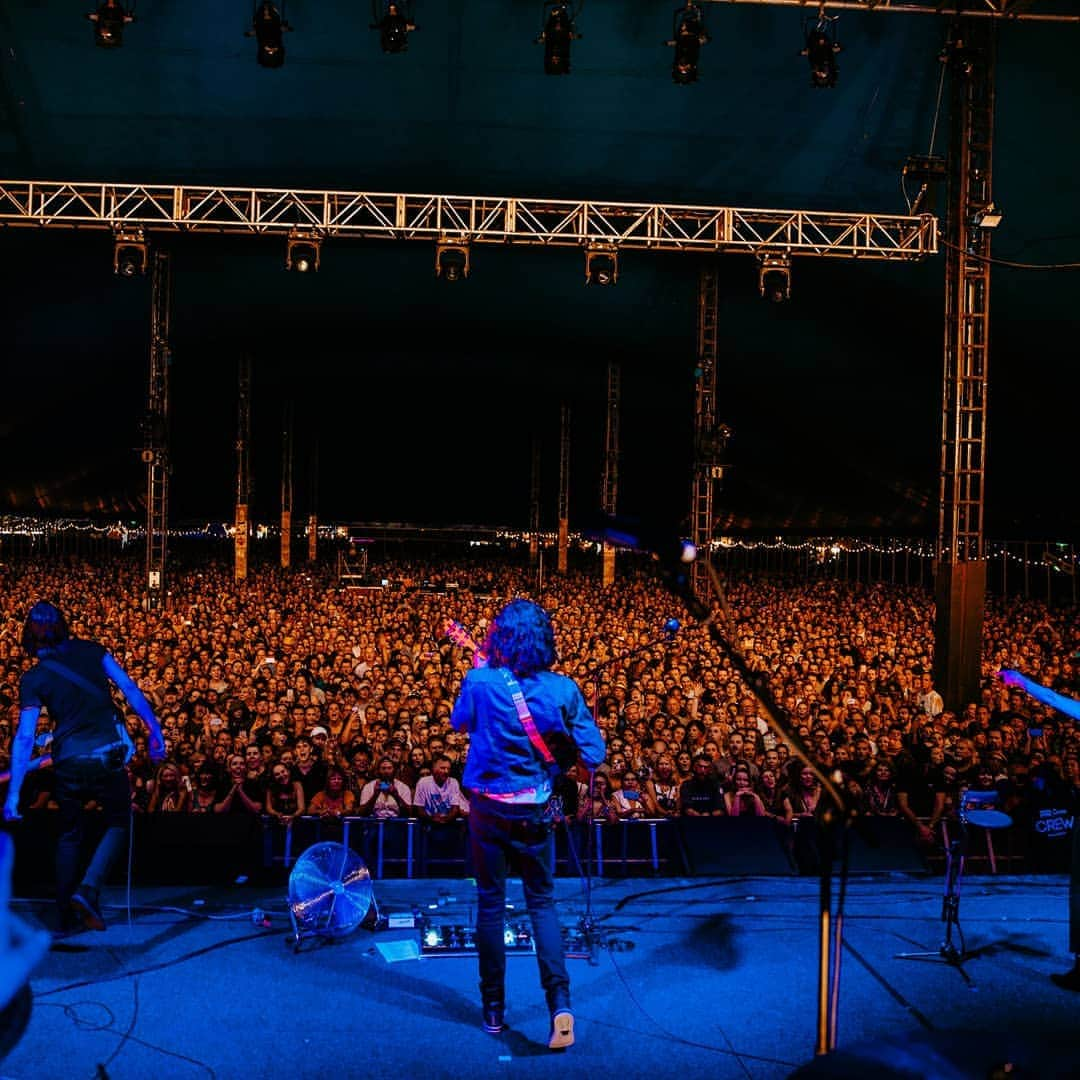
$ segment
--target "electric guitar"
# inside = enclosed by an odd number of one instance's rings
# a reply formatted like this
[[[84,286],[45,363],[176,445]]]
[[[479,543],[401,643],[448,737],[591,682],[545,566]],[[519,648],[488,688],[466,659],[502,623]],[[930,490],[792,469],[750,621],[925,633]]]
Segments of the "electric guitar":
[[[577,748],[570,737],[561,732],[540,732],[540,737],[555,760],[546,764],[552,782],[565,774],[568,769],[577,763],[578,757]],[[449,620],[444,629],[445,635],[458,647],[474,651],[474,666],[479,667],[486,666],[487,659],[482,648],[469,634],[460,622]]]
[[[51,754],[45,754],[31,760],[27,767],[27,774],[35,770],[51,766],[53,762]],[[0,784],[7,783],[11,780],[11,772],[9,770],[0,773]]]

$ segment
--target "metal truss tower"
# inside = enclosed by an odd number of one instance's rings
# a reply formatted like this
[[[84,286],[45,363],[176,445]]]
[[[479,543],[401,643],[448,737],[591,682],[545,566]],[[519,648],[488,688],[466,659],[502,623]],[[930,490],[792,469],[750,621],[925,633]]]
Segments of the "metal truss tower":
[[[170,254],[159,249],[153,253],[151,272],[151,337],[147,411],[143,424],[142,460],[146,466],[147,481],[146,510],[146,582],[145,605],[148,610],[156,610],[165,606],[167,600],[166,575],[168,536],[168,485],[170,468],[168,440],[170,344],[172,286]]]
[[[716,411],[718,331],[718,276],[715,264],[708,264],[699,273],[697,354],[695,372],[694,451],[690,521],[690,539],[698,549],[699,557],[691,568],[691,585],[697,598],[706,602],[709,587],[706,567],[710,559],[709,545],[713,537],[714,510],[713,505],[714,495],[724,476],[726,447],[731,430],[718,422]]]
[[[318,443],[316,442],[313,448],[310,461],[309,480],[309,513],[307,527],[307,556],[309,564],[314,564],[317,560],[318,528],[317,499],[318,473]]]
[[[935,681],[948,709],[959,712],[966,703],[978,700],[981,671],[981,639],[986,577],[983,537],[989,344],[991,227],[995,52],[994,27],[990,22],[965,19],[954,26],[943,59],[950,67],[951,93],[950,142],[946,223],[944,352],[935,665]]]
[[[251,438],[251,360],[246,354],[242,354],[239,361],[238,376],[238,418],[236,447],[237,455],[237,495],[234,538],[234,577],[237,582],[247,578],[249,536],[250,532],[249,511],[251,488],[250,442]]]
[[[280,561],[282,569],[288,569],[291,563],[292,516],[293,506],[293,406],[289,404],[285,407],[282,437],[282,474],[280,540]]]
[[[529,511],[529,547],[530,563],[535,564],[539,558],[541,513],[541,455],[539,438],[534,435],[531,442],[530,500]]]
[[[568,566],[569,506],[569,484],[571,429],[571,411],[569,406],[563,404],[560,413],[560,458],[558,510],[557,568],[560,573],[566,573]]]
[[[620,445],[621,367],[616,361],[609,360],[607,367],[607,403],[603,468],[601,483],[601,510],[605,515],[614,516],[617,511],[618,472]],[[602,584],[606,586],[615,582],[616,548],[609,542],[604,542],[602,554]]]

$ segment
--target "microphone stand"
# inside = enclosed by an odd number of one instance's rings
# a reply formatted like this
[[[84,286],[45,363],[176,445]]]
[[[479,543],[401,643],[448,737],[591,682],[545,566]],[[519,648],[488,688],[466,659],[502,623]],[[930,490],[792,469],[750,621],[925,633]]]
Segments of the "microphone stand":
[[[843,848],[840,902],[835,923],[832,918],[831,880],[837,828],[851,821],[851,812],[844,794],[811,758],[809,749],[797,733],[779,719],[781,711],[763,674],[753,672],[731,638],[732,622],[719,576],[711,563],[705,562],[706,569],[720,611],[712,611],[693,593],[688,576],[680,570],[663,569],[662,579],[670,591],[683,601],[689,614],[708,632],[712,641],[729,660],[751,693],[756,697],[774,734],[788,743],[794,755],[815,775],[829,804],[821,814],[820,829],[819,947],[816,1055],[826,1054],[835,1047],[839,998],[839,982],[843,924],[842,911],[846,873],[846,844]],[[718,613],[729,626],[726,634],[716,623]]]
[[[592,908],[592,864],[594,852],[594,824],[590,815],[586,828],[584,858],[582,879],[585,898],[585,911],[579,920],[578,927],[584,944],[589,951],[590,962],[594,960],[596,950],[600,944],[600,935]],[[655,646],[673,643],[678,627],[665,629],[662,634],[623,653],[595,665],[584,673],[585,680],[595,680],[597,674],[609,667],[625,662],[634,656]],[[588,805],[591,812],[594,795],[595,770],[588,773]],[[599,697],[598,688],[594,686],[592,706],[593,723],[599,727],[598,718]]]

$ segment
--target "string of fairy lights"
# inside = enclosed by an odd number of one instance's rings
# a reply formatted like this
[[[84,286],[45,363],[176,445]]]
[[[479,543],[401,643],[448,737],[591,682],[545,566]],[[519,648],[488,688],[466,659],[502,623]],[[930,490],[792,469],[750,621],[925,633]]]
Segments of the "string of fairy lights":
[[[846,537],[762,538],[723,536],[711,542],[710,550],[715,556],[738,552],[804,556],[825,563],[862,556],[932,560],[937,556],[932,540],[915,538],[887,538],[875,539]],[[19,538],[35,543],[70,534],[81,534],[120,545],[120,549],[145,540],[145,526],[131,521],[95,522],[78,518],[42,518],[0,514],[0,538]],[[418,527],[372,523],[363,525],[318,524],[317,538],[324,541],[355,542],[360,534],[380,535],[435,532],[446,538],[454,537],[473,546],[513,546],[531,542],[533,535],[525,530],[503,529],[488,530],[482,538],[476,538],[477,530],[464,527],[429,530]],[[1001,561],[1017,566],[1071,576],[1075,575],[1080,557],[1074,544],[1054,541],[987,541],[986,562]],[[183,540],[233,540],[235,532],[234,522],[211,521],[201,524],[169,528],[169,537]],[[254,541],[280,538],[280,526],[275,523],[256,523],[251,526]],[[580,551],[599,553],[603,545],[585,535],[571,532],[569,542]],[[536,537],[547,548],[557,543],[557,534],[541,532]],[[306,524],[296,529],[297,535],[307,535]]]

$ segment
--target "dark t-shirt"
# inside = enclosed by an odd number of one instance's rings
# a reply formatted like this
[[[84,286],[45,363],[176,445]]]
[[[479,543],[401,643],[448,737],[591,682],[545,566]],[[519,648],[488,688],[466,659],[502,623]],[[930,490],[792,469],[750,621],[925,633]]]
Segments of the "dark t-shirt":
[[[315,761],[310,769],[306,774],[296,765],[291,770],[291,779],[299,781],[304,792],[305,800],[308,804],[316,794],[324,789],[326,784],[327,766],[321,761]]]
[[[946,790],[939,770],[926,765],[920,765],[910,756],[906,755],[897,762],[897,770],[896,791],[908,793],[908,806],[917,817],[928,817],[933,811],[936,794]]]
[[[103,665],[106,650],[99,643],[78,639],[72,639],[49,655],[50,659],[70,669],[100,692],[96,695],[40,662],[23,674],[20,684],[20,708],[45,708],[53,725],[53,757],[58,761],[75,756],[87,754],[119,741],[121,737],[117,729],[118,718]]]
[[[722,794],[719,786],[708,780],[702,781],[692,778],[681,785],[680,794],[683,813],[689,808],[703,814],[711,814],[718,810],[724,810]]]

